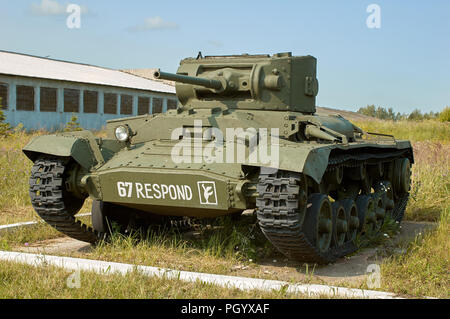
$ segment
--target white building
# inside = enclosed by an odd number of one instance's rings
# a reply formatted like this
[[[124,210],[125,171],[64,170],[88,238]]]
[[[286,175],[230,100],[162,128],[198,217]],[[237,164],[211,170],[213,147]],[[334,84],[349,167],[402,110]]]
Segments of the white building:
[[[98,130],[104,126],[107,120],[122,117],[165,112],[169,109],[177,108],[178,103],[176,98],[174,86],[161,82],[115,70],[94,66],[50,59],[4,51],[0,51],[0,97],[3,110],[8,122],[13,126],[22,123],[26,129],[40,129],[55,130],[63,128],[70,120],[73,114],[78,117],[78,121],[83,128]]]

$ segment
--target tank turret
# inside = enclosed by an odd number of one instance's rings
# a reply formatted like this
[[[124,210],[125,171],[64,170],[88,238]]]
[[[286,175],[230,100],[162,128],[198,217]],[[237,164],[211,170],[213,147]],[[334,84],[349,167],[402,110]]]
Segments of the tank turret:
[[[178,99],[185,108],[214,108],[218,107],[236,109],[289,111],[306,113],[311,114],[315,112],[315,98],[318,92],[318,82],[316,78],[316,58],[308,56],[293,57],[291,53],[279,53],[272,56],[266,55],[209,56],[202,58],[190,58],[182,60],[176,75],[158,70],[153,74],[155,78],[175,81]]]

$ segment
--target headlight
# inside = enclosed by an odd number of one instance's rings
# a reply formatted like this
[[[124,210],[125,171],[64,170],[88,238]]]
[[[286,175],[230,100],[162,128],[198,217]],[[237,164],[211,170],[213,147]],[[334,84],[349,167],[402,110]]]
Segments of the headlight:
[[[122,142],[126,142],[129,139],[130,135],[130,131],[128,127],[126,126],[120,126],[115,129],[115,135],[118,141]]]

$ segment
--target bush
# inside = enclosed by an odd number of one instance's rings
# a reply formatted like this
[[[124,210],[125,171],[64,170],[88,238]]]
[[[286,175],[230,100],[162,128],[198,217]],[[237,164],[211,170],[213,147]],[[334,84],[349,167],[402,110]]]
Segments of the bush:
[[[78,121],[78,119],[76,115],[72,115],[71,119],[66,125],[64,129],[65,132],[81,131],[83,130],[80,125]]]
[[[443,109],[439,116],[439,120],[442,122],[450,122],[450,107],[448,106]]]
[[[1,99],[0,97],[0,137],[9,135],[9,134],[11,130],[9,123],[5,122],[6,120],[6,118],[2,110]]]

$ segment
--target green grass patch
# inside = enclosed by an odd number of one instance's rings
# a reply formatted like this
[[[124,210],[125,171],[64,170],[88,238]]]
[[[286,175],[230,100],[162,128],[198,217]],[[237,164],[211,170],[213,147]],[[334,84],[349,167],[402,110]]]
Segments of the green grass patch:
[[[63,235],[55,229],[45,223],[40,223],[35,225],[27,226],[3,232],[0,236],[0,249],[5,250],[10,250],[14,247],[21,246],[28,246],[29,244],[48,239],[53,238],[63,237]]]
[[[407,208],[405,219],[417,221],[439,221],[441,217],[442,208],[450,203],[450,144],[446,144],[425,142],[418,142],[413,144],[415,160],[416,162],[412,169],[411,186],[411,196]]]
[[[381,265],[382,285],[381,289],[395,292],[401,294],[407,294],[417,296],[426,296],[444,298],[450,298],[450,216],[450,205],[442,209],[441,220],[438,227],[435,231],[426,234],[417,236],[415,241],[409,245],[407,252],[405,254],[395,255],[389,258]]]

